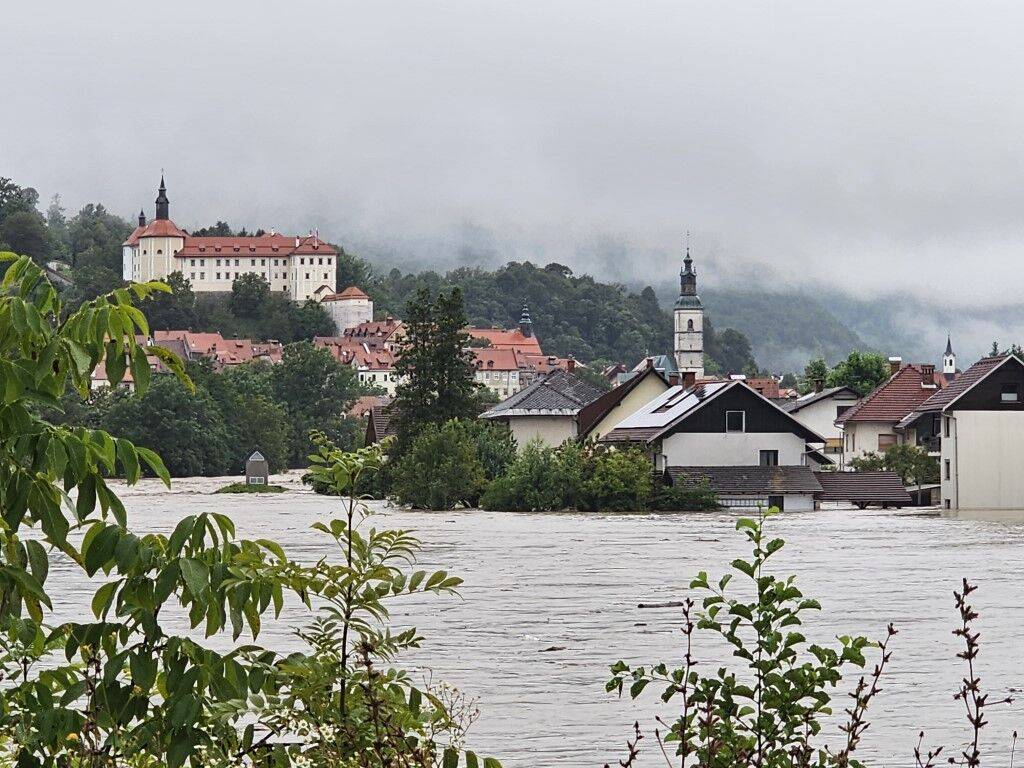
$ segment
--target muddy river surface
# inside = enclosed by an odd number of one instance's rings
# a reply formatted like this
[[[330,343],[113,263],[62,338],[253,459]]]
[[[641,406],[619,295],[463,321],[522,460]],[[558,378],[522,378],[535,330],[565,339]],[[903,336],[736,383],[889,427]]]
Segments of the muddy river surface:
[[[478,699],[481,715],[468,736],[473,749],[499,757],[506,766],[598,766],[618,759],[635,720],[652,727],[654,714],[671,715],[652,688],[638,704],[604,693],[609,664],[620,658],[635,663],[680,659],[680,618],[676,609],[640,609],[637,604],[678,601],[688,593],[688,580],[702,568],[719,575],[745,547],[735,528],[736,514],[516,514],[463,511],[434,513],[381,508],[389,526],[414,529],[423,541],[422,566],[448,569],[466,579],[459,598],[408,599],[394,608],[395,622],[418,627],[427,642],[405,664],[449,682]],[[985,764],[1008,765],[1012,732],[1024,724],[1024,598],[1024,514],[982,519],[951,519],[927,512],[834,509],[780,515],[770,527],[789,542],[775,562],[776,572],[793,572],[806,595],[819,598],[825,610],[808,621],[805,634],[819,642],[853,632],[881,636],[889,620],[898,625],[893,657],[859,754],[870,766],[912,766],[912,750],[921,729],[926,743],[947,744],[946,754],[957,751],[968,734],[962,706],[952,698],[962,673],[952,594],[964,575],[980,585],[973,602],[979,610],[982,651],[978,667],[984,687],[996,697],[1016,696],[1012,705],[989,709]],[[223,480],[178,480],[170,493],[150,481],[122,493],[134,527],[168,533],[182,516],[201,511],[221,511],[235,518],[241,536],[275,538],[293,559],[311,561],[332,552],[328,541],[309,527],[314,521],[340,515],[337,501],[307,493],[290,475],[288,493],[255,497],[210,494]],[[48,585],[62,616],[85,613],[95,584],[83,583],[68,566],[56,566]],[[265,621],[261,643],[282,650],[299,647],[293,631],[309,617],[294,601],[280,622]],[[726,657],[720,645],[698,636],[694,653],[709,665]],[[665,764],[650,748],[639,765]],[[827,741],[838,745],[841,734],[832,727]]]

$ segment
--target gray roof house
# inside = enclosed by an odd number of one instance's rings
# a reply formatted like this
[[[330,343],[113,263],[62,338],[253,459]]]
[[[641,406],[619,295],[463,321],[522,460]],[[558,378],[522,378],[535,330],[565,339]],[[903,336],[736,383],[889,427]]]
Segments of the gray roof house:
[[[576,438],[578,433],[578,417],[580,410],[603,394],[601,389],[568,372],[558,369],[538,378],[531,384],[482,414],[481,418],[507,424],[518,446],[522,447],[532,440],[537,440],[549,446],[556,446],[567,440]]]

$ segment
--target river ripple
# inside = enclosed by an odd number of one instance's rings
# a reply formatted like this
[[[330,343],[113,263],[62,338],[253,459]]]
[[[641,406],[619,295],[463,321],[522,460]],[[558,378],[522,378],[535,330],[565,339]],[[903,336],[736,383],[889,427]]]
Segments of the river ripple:
[[[702,568],[719,575],[731,559],[744,553],[743,539],[734,530],[736,514],[514,514],[466,511],[436,513],[386,509],[387,525],[414,529],[423,541],[422,567],[448,569],[466,579],[460,598],[407,598],[392,611],[396,622],[415,626],[427,637],[423,647],[405,661],[478,697],[482,715],[469,734],[472,748],[500,757],[506,766],[593,766],[616,760],[636,718],[651,725],[654,712],[670,715],[651,688],[639,706],[604,693],[608,664],[620,658],[636,663],[680,658],[678,610],[638,610],[637,603],[679,600],[687,594],[688,580]],[[948,755],[967,737],[962,707],[951,698],[963,671],[954,656],[962,644],[951,633],[956,621],[951,592],[965,575],[981,587],[974,595],[983,645],[979,669],[985,687],[1000,697],[1024,689],[1024,620],[1024,525],[1016,514],[999,521],[951,519],[905,511],[830,510],[785,514],[771,521],[771,532],[788,540],[775,565],[779,572],[793,572],[807,595],[819,598],[825,610],[808,622],[806,635],[821,642],[848,632],[880,636],[889,620],[898,626],[893,658],[859,755],[871,766],[907,766],[920,729],[926,730],[926,743],[946,743]],[[133,526],[140,530],[169,532],[183,515],[220,510],[235,519],[241,536],[275,538],[294,559],[310,561],[330,553],[328,543],[308,527],[313,521],[341,514],[336,501],[303,492],[291,476],[289,493],[261,497],[211,495],[217,480],[179,480],[169,493],[149,481],[123,492]],[[94,588],[65,563],[57,563],[48,584],[60,617],[83,616]],[[1016,703],[990,710],[985,736],[991,764],[1008,764],[1011,731],[1024,728],[1024,708]],[[281,622],[266,622],[259,642],[282,651],[298,647],[292,631],[307,618],[300,606],[291,604]],[[709,666],[725,657],[723,647],[701,636],[695,654]],[[663,765],[649,748],[641,765]],[[838,744],[841,735],[833,727],[829,739]]]

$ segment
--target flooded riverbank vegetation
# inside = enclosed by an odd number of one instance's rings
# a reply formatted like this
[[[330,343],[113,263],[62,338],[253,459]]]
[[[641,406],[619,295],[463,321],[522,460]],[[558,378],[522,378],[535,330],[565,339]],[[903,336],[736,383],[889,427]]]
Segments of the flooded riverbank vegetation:
[[[890,622],[883,637],[872,640],[860,635],[841,635],[833,647],[810,643],[801,631],[805,613],[822,610],[819,601],[805,596],[795,583],[795,576],[779,577],[766,570],[766,563],[786,545],[782,538],[767,538],[766,527],[774,508],[754,518],[741,518],[736,524],[751,546],[750,557],[733,560],[732,570],[715,581],[703,570],[689,585],[696,594],[682,602],[682,646],[679,662],[635,666],[619,661],[612,665],[606,691],[637,698],[651,685],[665,704],[676,704],[674,715],[656,717],[653,735],[637,722],[619,767],[636,766],[647,738],[669,765],[720,768],[778,766],[788,768],[865,768],[854,754],[869,724],[868,709],[882,692],[883,674],[893,655],[890,645],[899,632]],[[935,768],[942,763],[976,768],[981,765],[980,737],[989,706],[1011,703],[1011,698],[992,699],[984,692],[975,666],[980,650],[979,634],[972,625],[980,617],[967,599],[976,588],[965,579],[953,598],[961,624],[951,632],[965,643],[957,656],[967,667],[954,699],[964,704],[968,738],[957,754],[942,746],[922,747],[925,735],[922,730],[913,753],[915,768]],[[715,634],[732,649],[733,665],[720,665],[704,673],[697,644],[703,633]],[[843,717],[835,735],[825,730],[836,711],[833,700],[843,680],[856,679],[853,689],[841,695]],[[1011,763],[1018,733],[1014,732],[1009,747]],[[739,578],[741,598],[729,585]]]
[[[395,663],[399,653],[423,641],[414,628],[391,629],[386,605],[403,595],[453,593],[461,580],[445,572],[412,569],[419,543],[408,532],[366,526],[366,510],[353,495],[361,476],[380,467],[378,448],[350,454],[326,447],[313,459],[315,474],[345,499],[343,517],[316,526],[338,545],[338,561],[323,558],[308,566],[292,561],[274,540],[237,538],[232,520],[217,512],[188,515],[168,535],[132,532],[124,506],[105,478],[118,473],[132,486],[145,464],[169,486],[168,473],[158,455],[102,430],[53,424],[40,417],[39,403],[55,408],[69,391],[86,398],[92,371],[102,362],[115,385],[130,369],[137,389],[145,393],[151,376],[146,354],[157,355],[187,388],[192,386],[179,361],[161,349],[140,346],[135,337],[149,332],[138,302],[166,287],[158,283],[136,284],[86,303],[64,317],[59,296],[32,260],[4,255],[9,264],[0,289],[0,596],[0,739],[6,760],[20,768],[40,766],[222,766],[233,765],[316,766],[499,766],[464,749],[466,730],[476,716],[473,701],[444,685],[418,685]],[[58,595],[46,586],[52,563],[71,561],[80,578],[107,578],[91,599],[95,621],[82,617],[60,623],[50,622]],[[310,625],[299,633],[307,649],[284,656],[255,644],[265,623],[278,618],[286,599],[307,606]],[[220,653],[192,639],[196,635],[241,637],[244,631],[253,641]],[[191,632],[168,634],[160,615],[184,611]]]

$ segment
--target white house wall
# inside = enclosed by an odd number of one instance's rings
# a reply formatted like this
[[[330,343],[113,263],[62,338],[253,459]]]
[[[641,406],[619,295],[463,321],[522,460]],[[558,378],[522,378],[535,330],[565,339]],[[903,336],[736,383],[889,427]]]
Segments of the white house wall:
[[[510,431],[515,439],[518,447],[521,449],[532,440],[539,439],[546,445],[556,448],[568,439],[576,438],[576,421],[574,416],[521,416],[509,418]]]
[[[805,441],[792,433],[752,433],[740,432],[718,433],[689,433],[679,432],[669,436],[662,442],[662,453],[668,466],[733,466],[738,465],[757,466],[760,461],[760,450],[778,450],[779,464],[792,466],[804,464]]]
[[[996,509],[1024,509],[1024,411],[970,411],[962,410],[956,412],[950,423],[950,437],[943,435],[940,466],[943,506],[948,499],[950,507],[969,510]],[[951,479],[946,479],[945,468],[948,459]]]

